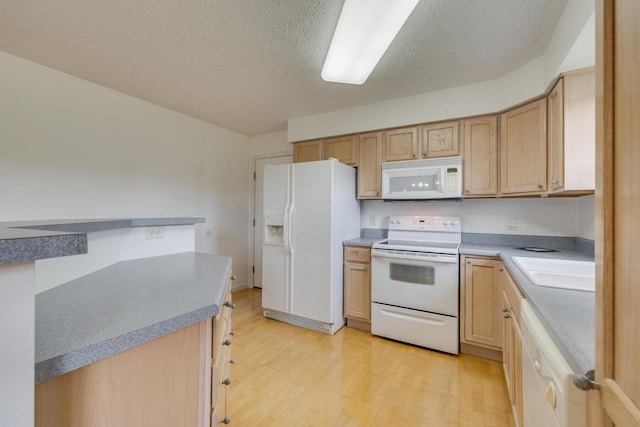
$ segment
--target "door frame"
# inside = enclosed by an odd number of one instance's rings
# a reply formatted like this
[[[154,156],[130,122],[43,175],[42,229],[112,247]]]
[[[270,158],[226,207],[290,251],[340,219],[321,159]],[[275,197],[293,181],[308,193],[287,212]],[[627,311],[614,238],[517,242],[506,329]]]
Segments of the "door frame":
[[[293,161],[293,149],[290,151],[282,151],[271,153],[260,154],[251,156],[250,161],[251,185],[249,209],[249,225],[251,232],[249,233],[249,240],[248,267],[249,287],[254,289],[254,275],[253,268],[255,265],[255,228],[254,223],[256,182],[256,161],[259,160],[291,156]]]

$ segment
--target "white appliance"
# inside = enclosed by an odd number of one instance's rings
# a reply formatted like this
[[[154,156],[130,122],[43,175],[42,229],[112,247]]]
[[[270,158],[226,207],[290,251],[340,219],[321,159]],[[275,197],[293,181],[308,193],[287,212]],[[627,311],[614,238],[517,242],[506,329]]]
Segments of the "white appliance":
[[[263,271],[262,306],[266,317],[326,333],[333,334],[344,325],[343,308],[343,241],[360,236],[360,204],[356,197],[356,170],[335,160],[327,160],[264,167],[264,218]]]
[[[454,157],[388,162],[382,164],[382,199],[387,200],[417,200],[440,199],[462,199],[462,161],[460,156]]]
[[[388,228],[388,240],[372,245],[372,314],[371,325],[373,334],[457,355],[459,348],[458,332],[459,328],[459,248],[461,241],[461,221],[459,217],[401,216],[390,216]]]
[[[522,353],[523,409],[523,427],[547,426],[562,427],[580,427],[587,426],[586,392],[577,388],[573,383],[574,373],[527,301],[523,299],[521,307],[523,351]]]

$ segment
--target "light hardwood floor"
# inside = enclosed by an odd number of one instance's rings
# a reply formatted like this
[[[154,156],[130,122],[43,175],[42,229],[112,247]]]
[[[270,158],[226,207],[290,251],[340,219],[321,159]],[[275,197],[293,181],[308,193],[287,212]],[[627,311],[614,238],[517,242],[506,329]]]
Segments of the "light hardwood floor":
[[[228,406],[232,424],[236,426],[499,426],[513,426],[504,377],[500,363],[467,355],[453,356],[376,337],[367,332],[346,327],[331,336],[264,318],[261,311],[261,290],[245,289],[232,294],[237,307],[232,314],[233,329],[238,332],[233,340],[232,355],[236,362],[231,369],[232,381]]]

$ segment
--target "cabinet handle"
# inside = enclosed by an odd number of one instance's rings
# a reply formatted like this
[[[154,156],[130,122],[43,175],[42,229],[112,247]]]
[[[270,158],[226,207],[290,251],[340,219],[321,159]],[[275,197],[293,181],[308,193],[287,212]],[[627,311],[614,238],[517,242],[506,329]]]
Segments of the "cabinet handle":
[[[511,317],[508,313],[504,313],[503,316],[506,320],[507,319]]]
[[[472,262],[467,260],[466,263],[468,264],[472,264],[470,263]]]
[[[498,270],[498,271],[502,272],[504,270],[501,266]]]
[[[231,384],[231,380],[228,378],[227,378],[223,381],[222,382],[223,385],[227,385],[227,386]]]
[[[510,310],[507,308],[502,308],[502,312],[505,313],[506,313]]]
[[[237,276],[236,275],[232,275],[231,277],[232,278],[230,279],[235,281],[237,278]]]
[[[558,183],[558,181],[556,180],[552,180],[552,184],[555,185],[559,184]]]
[[[414,153],[413,155],[412,153],[412,157],[415,158],[418,156]]]
[[[230,336],[234,336],[236,335],[236,331],[234,330],[230,331],[229,334]]]
[[[223,305],[226,307],[228,307],[232,309],[235,309],[236,308],[236,304],[235,304],[230,301],[226,301]]]
[[[379,196],[380,196],[380,192],[376,192],[376,195]]]
[[[231,364],[235,364],[235,359],[230,359],[229,362]]]
[[[540,185],[537,185],[538,190],[539,189],[543,189],[544,188],[543,185],[539,184]]]
[[[229,416],[225,416],[225,417],[221,422],[221,423],[226,424],[230,424],[231,420]]]
[[[465,193],[470,193],[470,190],[465,190]]]
[[[230,346],[232,342],[231,341],[230,339],[226,339],[223,343],[223,345]]]

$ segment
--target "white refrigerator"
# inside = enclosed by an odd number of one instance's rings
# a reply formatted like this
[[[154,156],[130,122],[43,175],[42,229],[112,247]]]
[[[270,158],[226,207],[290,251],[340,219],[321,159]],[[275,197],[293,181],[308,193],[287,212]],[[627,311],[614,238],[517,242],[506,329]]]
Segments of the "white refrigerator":
[[[356,170],[335,160],[320,161],[271,166],[264,167],[264,200],[263,204],[264,222],[262,306],[266,317],[329,334],[333,334],[344,325],[343,306],[343,240],[360,237],[360,204],[356,196]]]

